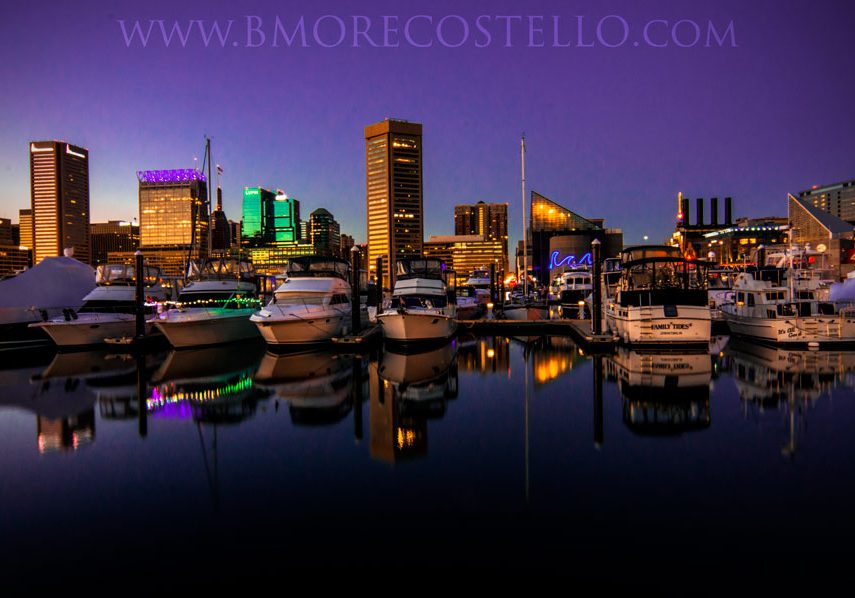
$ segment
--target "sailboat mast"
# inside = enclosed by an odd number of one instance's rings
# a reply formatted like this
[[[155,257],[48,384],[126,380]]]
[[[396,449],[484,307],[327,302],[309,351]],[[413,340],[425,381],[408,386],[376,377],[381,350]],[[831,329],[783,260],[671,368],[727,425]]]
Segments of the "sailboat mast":
[[[207,171],[208,201],[207,210],[208,214],[207,243],[207,256],[210,257],[212,252],[212,223],[211,208],[212,204],[211,197],[211,190],[210,188],[212,183],[211,170],[211,141],[208,137],[206,141],[207,165],[208,173]]]
[[[527,272],[527,233],[528,231],[526,221],[525,171],[525,139],[524,134],[521,137],[521,192],[522,214],[523,236],[523,265],[522,270],[524,297],[528,297]]]

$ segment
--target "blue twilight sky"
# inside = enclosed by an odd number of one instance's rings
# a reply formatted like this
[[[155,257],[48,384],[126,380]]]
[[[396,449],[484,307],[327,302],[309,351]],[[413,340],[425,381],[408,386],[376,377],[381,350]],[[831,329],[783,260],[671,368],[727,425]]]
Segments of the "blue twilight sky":
[[[815,184],[855,177],[855,57],[850,36],[855,26],[855,5],[837,0],[721,1],[396,1],[142,2],[33,0],[6,4],[0,26],[0,82],[0,215],[17,219],[17,209],[29,206],[28,140],[63,139],[90,149],[92,221],[137,217],[136,169],[192,167],[194,156],[201,158],[205,133],[213,138],[214,161],[223,165],[225,209],[230,218],[239,219],[241,190],[246,184],[280,188],[301,200],[304,213],[325,206],[358,241],[365,241],[364,125],[389,117],[421,122],[424,127],[424,195],[426,235],[453,233],[453,204],[480,200],[510,203],[511,238],[520,236],[519,135],[526,132],[528,186],[586,216],[606,218],[606,225],[624,228],[626,242],[664,239],[673,229],[678,190],[691,197],[734,196],[736,216],[785,215],[787,194]],[[175,35],[167,48],[163,36],[176,24],[190,31],[184,47]],[[215,33],[206,48],[200,34],[217,22],[223,32],[233,23],[222,43]],[[144,48],[137,36],[126,42],[135,22],[152,34]],[[302,16],[307,47],[297,26]],[[283,27],[275,37],[277,16]]]

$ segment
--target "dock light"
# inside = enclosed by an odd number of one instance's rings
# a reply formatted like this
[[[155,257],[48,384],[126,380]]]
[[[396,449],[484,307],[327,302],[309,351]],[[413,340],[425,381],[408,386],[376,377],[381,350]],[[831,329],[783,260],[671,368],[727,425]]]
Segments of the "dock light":
[[[494,304],[491,302],[489,303],[487,303],[487,309],[492,309],[494,308]]]
[[[492,359],[495,355],[495,353],[494,349],[488,349],[487,353],[487,357]]]
[[[584,306],[585,305],[585,301],[584,300],[580,300],[576,303],[580,306]]]

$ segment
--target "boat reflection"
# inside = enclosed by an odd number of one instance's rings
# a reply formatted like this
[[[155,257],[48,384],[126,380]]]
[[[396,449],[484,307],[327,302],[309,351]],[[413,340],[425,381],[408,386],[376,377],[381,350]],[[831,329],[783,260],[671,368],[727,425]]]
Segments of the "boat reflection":
[[[291,419],[295,424],[320,425],[338,422],[345,418],[353,408],[354,378],[354,366],[358,377],[362,379],[362,359],[321,351],[307,351],[291,353],[266,353],[261,361],[255,374],[255,380],[260,386],[273,392],[276,397],[287,402]]]
[[[258,400],[267,395],[255,387],[253,378],[260,359],[265,351],[265,343],[253,340],[243,342],[197,349],[171,351],[159,368],[153,373],[151,380],[151,394],[147,400],[147,410],[154,417],[189,418],[198,421],[216,423],[237,423],[254,416]]]
[[[735,382],[742,402],[745,418],[754,420],[760,425],[785,422],[787,438],[781,450],[784,455],[793,457],[797,451],[799,437],[804,431],[807,412],[816,404],[823,395],[828,395],[835,389],[851,389],[855,383],[850,373],[855,371],[855,351],[827,351],[793,350],[762,345],[733,338],[725,350],[724,368],[729,371]]]
[[[371,446],[371,454],[373,458],[391,463],[426,456],[428,449],[427,420],[444,416],[448,400],[455,399],[458,393],[457,350],[456,343],[452,341],[438,348],[418,353],[403,354],[386,349],[378,362],[369,365]]]
[[[711,360],[708,351],[658,352],[642,352],[619,347],[616,353],[606,361],[606,371],[609,378],[616,381],[622,397],[624,423],[635,433],[647,435],[670,435],[707,428],[710,424],[710,400]]]

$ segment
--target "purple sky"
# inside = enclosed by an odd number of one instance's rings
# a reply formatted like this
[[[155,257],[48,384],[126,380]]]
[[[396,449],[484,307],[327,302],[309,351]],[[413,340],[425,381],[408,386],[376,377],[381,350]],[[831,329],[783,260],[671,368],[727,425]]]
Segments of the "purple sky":
[[[540,1],[252,2],[47,2],[36,0],[7,7],[0,25],[2,95],[0,99],[0,216],[17,217],[17,209],[29,206],[28,140],[59,138],[87,147],[91,153],[91,205],[93,221],[137,216],[137,169],[190,167],[202,153],[204,133],[213,137],[214,161],[223,164],[225,208],[230,218],[239,219],[241,190],[246,184],[280,188],[301,200],[304,212],[325,206],[359,242],[365,239],[363,126],[388,116],[424,123],[425,234],[453,233],[453,204],[481,200],[511,203],[511,238],[520,237],[519,134],[526,131],[528,185],[585,216],[605,218],[607,226],[623,227],[626,241],[660,240],[672,232],[678,190],[691,197],[734,196],[736,216],[785,215],[787,194],[815,184],[855,177],[855,55],[851,40],[855,9],[841,0],[602,2]],[[145,49],[136,40],[128,48],[118,21],[164,19],[168,31],[173,20],[235,21],[224,48],[215,37],[206,49],[196,28],[183,49],[177,39],[166,49],[157,24]],[[691,20],[701,28],[701,40],[693,47],[652,48],[641,35],[646,22]],[[369,37],[382,44],[383,15],[398,16],[398,47],[352,47],[352,14],[370,18]],[[620,18],[630,26],[629,39],[619,47],[552,47],[552,15],[560,15],[559,42],[577,46],[577,15],[583,16],[583,44],[596,39],[596,22],[610,14],[601,31],[605,42],[620,42]],[[275,16],[279,16],[289,32],[303,15],[310,47],[270,47]],[[737,47],[705,47],[709,21],[722,33],[732,20]],[[263,47],[247,48],[246,14],[260,17],[268,37]],[[346,41],[332,49],[318,46],[311,27],[324,14],[318,36],[327,44],[336,42],[336,16],[346,24]],[[528,15],[543,15],[544,47],[529,47]],[[442,30],[449,44],[461,38],[463,20],[470,26],[469,38],[461,48],[444,48],[435,31],[439,20],[450,15]],[[433,48],[418,48],[404,40],[403,23],[414,15],[432,15],[432,26],[424,19],[413,21],[410,38],[417,44],[433,39]],[[478,15],[522,15],[523,20],[481,20],[493,37],[488,45],[476,25]],[[648,30],[653,44],[669,40],[667,26],[657,22]],[[682,43],[692,42],[692,25],[684,22],[675,32]],[[505,47],[506,22],[511,24],[511,47]]]

